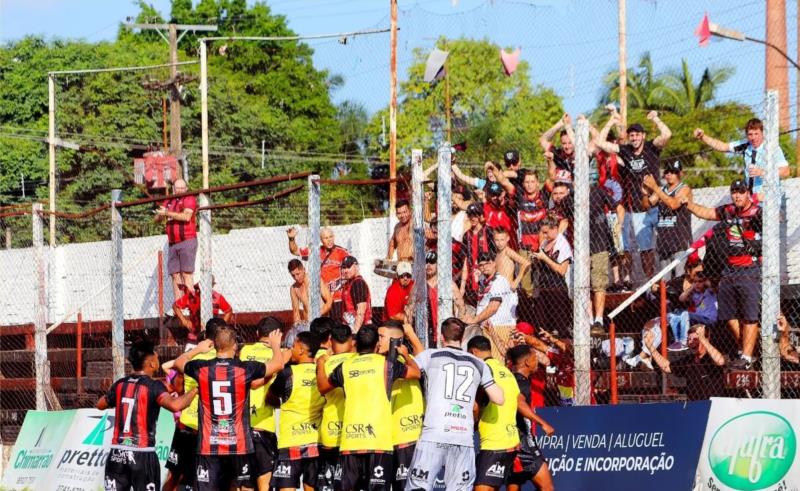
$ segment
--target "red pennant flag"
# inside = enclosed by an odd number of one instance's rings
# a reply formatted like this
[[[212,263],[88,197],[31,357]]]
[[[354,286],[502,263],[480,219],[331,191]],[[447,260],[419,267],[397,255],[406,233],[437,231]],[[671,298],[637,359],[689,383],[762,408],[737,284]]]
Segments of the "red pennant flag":
[[[701,47],[707,45],[711,36],[709,24],[708,14],[706,13],[703,18],[700,24],[697,28],[694,33],[699,39],[699,43]]]

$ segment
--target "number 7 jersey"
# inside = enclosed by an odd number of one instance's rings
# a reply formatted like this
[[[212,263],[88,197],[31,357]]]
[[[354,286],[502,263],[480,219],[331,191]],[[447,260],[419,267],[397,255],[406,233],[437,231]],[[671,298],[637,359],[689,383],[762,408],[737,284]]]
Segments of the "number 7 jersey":
[[[438,443],[445,443],[473,447],[474,426],[473,407],[478,387],[487,388],[495,383],[490,370],[484,362],[471,354],[453,348],[427,349],[414,359],[423,373],[424,379],[426,408],[420,440]]]
[[[210,360],[193,360],[187,363],[184,369],[185,374],[197,380],[199,393],[198,423],[198,455],[242,455],[254,452],[251,434],[249,399],[249,389],[252,381],[264,377],[266,366],[262,363],[254,361],[243,361],[234,358],[226,359],[215,358]]]

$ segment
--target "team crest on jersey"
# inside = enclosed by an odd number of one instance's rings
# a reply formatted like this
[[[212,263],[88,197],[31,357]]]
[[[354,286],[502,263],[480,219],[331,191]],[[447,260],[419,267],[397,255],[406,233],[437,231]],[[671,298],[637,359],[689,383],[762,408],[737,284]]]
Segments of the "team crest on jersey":
[[[198,465],[197,468],[196,477],[198,482],[203,482],[207,483],[211,481],[210,480],[209,470],[205,468],[201,465]]]

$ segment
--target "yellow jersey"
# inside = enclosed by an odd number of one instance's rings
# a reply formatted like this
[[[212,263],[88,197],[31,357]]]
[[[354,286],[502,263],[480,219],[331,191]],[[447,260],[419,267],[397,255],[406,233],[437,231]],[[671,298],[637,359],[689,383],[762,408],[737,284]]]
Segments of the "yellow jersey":
[[[495,383],[503,389],[505,402],[501,407],[491,402],[482,409],[478,426],[481,449],[491,451],[510,450],[516,448],[520,442],[516,422],[518,397],[520,393],[519,387],[515,378],[511,371],[499,361],[492,358],[484,360],[491,371]]]
[[[320,443],[324,446],[330,448],[337,448],[340,446],[342,421],[344,410],[344,393],[342,388],[338,387],[324,395],[326,402],[323,411],[322,420],[320,430]],[[347,359],[357,355],[354,353],[350,352],[348,353],[342,353],[333,355],[327,359],[324,366],[326,376],[330,376],[334,369]]]
[[[249,397],[250,401],[250,421],[252,429],[267,431],[275,433],[276,429],[275,425],[274,408],[266,403],[266,397],[267,391],[274,378],[271,378],[268,383],[263,386],[256,389],[251,389]],[[270,362],[273,357],[273,350],[261,341],[255,343],[246,345],[241,348],[239,358],[244,361],[257,361],[266,364]]]
[[[197,430],[198,426],[198,416],[199,392],[192,400],[189,406],[182,410],[180,415],[179,422],[190,429]],[[188,392],[195,388],[198,388],[198,382],[193,378],[184,374],[184,391]],[[200,353],[191,360],[208,360],[216,358],[217,354],[215,348],[206,353]]]
[[[394,446],[409,444],[417,441],[421,435],[423,418],[425,409],[424,399],[419,380],[398,379],[393,383],[391,404],[392,408],[392,440]]]
[[[278,449],[285,449],[310,446],[316,446],[319,440],[319,429],[325,400],[318,390],[316,375],[316,365],[312,363],[302,363],[294,365],[290,365],[278,374],[270,388],[270,393],[279,397],[281,401],[280,414],[278,420]]]

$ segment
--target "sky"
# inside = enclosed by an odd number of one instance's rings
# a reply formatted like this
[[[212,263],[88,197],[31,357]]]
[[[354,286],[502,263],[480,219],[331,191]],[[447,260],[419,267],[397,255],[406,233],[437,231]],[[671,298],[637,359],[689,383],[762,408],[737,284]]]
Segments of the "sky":
[[[401,82],[416,49],[430,50],[438,36],[486,38],[506,48],[522,48],[522,58],[529,62],[531,82],[556,89],[569,113],[589,112],[596,107],[601,94],[603,75],[618,66],[617,0],[399,0],[398,66]],[[678,68],[684,57],[698,78],[704,68],[731,64],[737,72],[717,93],[718,101],[737,100],[758,107],[763,99],[764,77],[764,46],[754,43],[718,40],[701,49],[693,32],[707,11],[711,21],[763,40],[765,0],[627,0],[628,68],[634,67],[643,53],[650,51],[657,73]],[[78,38],[90,41],[113,40],[120,22],[137,13],[135,2],[127,0],[0,0],[0,41],[9,42],[33,33],[51,38]],[[312,41],[315,66],[343,76],[346,84],[333,95],[336,102],[350,99],[362,102],[371,112],[387,105],[389,95],[389,35],[382,34],[349,39],[345,45],[336,40]],[[267,2],[275,12],[286,16],[289,26],[300,35],[347,32],[389,27],[389,0],[272,0]],[[787,28],[790,56],[797,57],[797,2],[788,1]],[[169,13],[169,0],[149,0],[163,14]],[[791,106],[796,102],[796,91],[791,89]],[[789,83],[794,88],[794,72]]]

